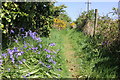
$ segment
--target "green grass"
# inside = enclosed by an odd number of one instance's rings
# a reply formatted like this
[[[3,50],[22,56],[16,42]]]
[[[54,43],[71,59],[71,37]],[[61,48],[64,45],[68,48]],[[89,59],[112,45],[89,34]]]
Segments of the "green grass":
[[[36,52],[30,51],[27,52],[26,49],[30,48],[33,46],[28,46],[28,48],[24,48],[23,50],[25,53],[25,55],[24,56],[20,56],[16,61],[26,58],[27,61],[25,62],[21,65],[18,63],[17,62],[18,68],[16,65],[12,64],[8,57],[3,59],[3,64],[1,68],[1,72],[2,77],[13,78],[15,78],[17,75],[17,78],[21,78],[23,76],[21,75],[26,75],[29,73],[32,75],[27,78],[50,78],[54,77],[59,78],[59,74],[60,76],[60,78],[68,78],[69,73],[70,74],[67,70],[68,70],[66,66],[67,66],[67,64],[65,60],[66,58],[63,53],[67,50],[64,47],[65,42],[64,41],[64,37],[68,37],[69,41],[70,40],[73,47],[74,52],[75,50],[75,55],[77,59],[77,60],[80,70],[78,70],[81,78],[116,78],[119,71],[116,70],[119,70],[118,60],[116,59],[118,54],[113,55],[111,52],[111,55],[109,49],[105,48],[104,49],[98,46],[97,41],[91,37],[83,34],[83,33],[74,29],[70,29],[68,28],[66,29],[61,30],[53,29],[51,30],[50,37],[46,38],[47,37],[42,37],[42,42],[38,43],[31,38],[30,37],[26,38],[22,41],[19,41],[19,43],[12,42],[12,45],[8,47],[10,48],[8,49],[13,49],[14,47],[18,47],[19,50],[21,50],[25,44],[24,45],[24,41],[25,41],[31,45],[35,46],[33,47],[38,47],[40,43],[41,45],[42,43],[43,48],[39,48],[37,51],[37,53],[40,49],[41,53],[40,55],[36,54]],[[57,65],[54,65],[47,62],[47,58],[45,58],[47,54],[54,55],[54,54],[52,53],[48,53],[44,51],[44,48],[46,48],[50,50],[58,52],[55,55],[57,57],[53,59],[57,62]],[[50,70],[42,66],[41,64],[37,64],[39,60],[43,61],[46,64],[52,65],[54,67]],[[57,45],[52,47],[48,46],[50,43],[54,43]],[[11,70],[9,73],[8,68],[12,69]],[[5,49],[4,53],[8,52]],[[61,71],[56,70],[59,68]]]
[[[74,30],[70,30],[69,37],[69,39],[73,40],[72,41],[73,46],[74,44],[74,49],[76,53],[75,56],[78,56],[77,59],[79,63],[80,67],[79,73],[80,71],[80,76],[83,78],[103,78],[101,77],[106,78],[116,78],[116,68],[111,67],[107,66],[103,66],[106,64],[107,64],[107,62],[101,65],[104,65],[102,66],[97,66],[97,64],[101,63],[99,62],[104,62],[108,60],[110,58],[106,57],[102,57],[102,54],[106,54],[101,52],[103,51],[102,50],[104,49],[99,49],[99,47],[95,47],[98,45],[94,43],[96,42],[92,39],[93,38],[85,35],[81,32]],[[106,51],[107,55],[108,53]]]

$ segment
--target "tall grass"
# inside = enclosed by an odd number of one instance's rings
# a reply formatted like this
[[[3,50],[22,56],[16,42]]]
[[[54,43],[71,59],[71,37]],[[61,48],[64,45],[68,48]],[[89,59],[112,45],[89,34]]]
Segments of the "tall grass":
[[[96,43],[97,41],[91,37],[85,35],[81,32],[74,30],[70,30],[69,37],[70,40],[71,38],[73,46],[76,53],[75,55],[77,58],[80,68],[79,73],[80,71],[80,77],[83,78],[115,78],[117,77],[116,73],[117,67],[116,68],[113,63],[113,65],[113,67],[109,67],[111,66],[112,66],[112,65],[108,64],[108,62],[105,61],[107,61],[111,58],[107,57],[109,56],[103,57],[103,53],[104,55],[105,53],[109,55],[108,52],[105,52],[105,49],[100,48],[99,44]],[[104,66],[104,65],[108,65],[108,66]],[[111,61],[109,61],[110,64]]]

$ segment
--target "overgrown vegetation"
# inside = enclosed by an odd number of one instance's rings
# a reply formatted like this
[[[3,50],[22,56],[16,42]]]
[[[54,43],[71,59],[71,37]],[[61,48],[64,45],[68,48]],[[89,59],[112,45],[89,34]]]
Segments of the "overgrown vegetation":
[[[0,77],[5,78],[3,79],[10,78],[68,78],[69,71],[67,71],[66,66],[65,56],[63,54],[66,49],[64,47],[64,37],[66,34],[68,38],[72,41],[73,51],[75,51],[75,58],[77,58],[77,61],[79,65],[80,70],[78,70],[80,74],[78,77],[81,78],[119,78],[120,74],[120,60],[119,62],[120,56],[120,37],[119,35],[120,33],[118,25],[118,20],[114,20],[111,18],[107,16],[98,16],[98,24],[95,30],[95,32],[94,37],[84,33],[88,31],[88,32],[93,33],[94,28],[93,26],[95,17],[93,16],[95,15],[94,10],[89,11],[88,13],[84,11],[73,24],[70,18],[65,12],[64,8],[67,6],[63,5],[59,6],[54,6],[54,2],[3,2],[2,5],[2,13],[0,14],[2,19],[2,23],[0,25],[0,29],[2,29],[3,42],[2,43],[3,48],[2,49],[2,55],[0,55]],[[117,15],[116,8],[113,8],[113,12],[110,12],[114,15]]]

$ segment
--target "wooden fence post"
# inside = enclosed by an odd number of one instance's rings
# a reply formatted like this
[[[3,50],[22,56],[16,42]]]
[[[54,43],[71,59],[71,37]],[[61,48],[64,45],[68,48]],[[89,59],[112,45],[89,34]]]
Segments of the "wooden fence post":
[[[95,35],[95,31],[97,26],[98,18],[97,20],[98,16],[98,9],[95,9],[95,16],[94,27],[93,38]]]

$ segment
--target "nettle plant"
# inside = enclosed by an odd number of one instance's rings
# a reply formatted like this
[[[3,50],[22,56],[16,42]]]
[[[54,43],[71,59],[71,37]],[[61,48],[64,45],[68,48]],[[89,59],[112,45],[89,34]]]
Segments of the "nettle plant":
[[[55,48],[53,48],[57,45],[55,43],[51,43],[47,44],[39,37],[38,37],[36,32],[33,32],[29,30],[27,33],[26,31],[24,35],[23,33],[19,38],[15,39],[14,40],[13,44],[7,49],[4,52],[0,57],[0,74],[2,78],[55,78],[62,77],[57,72],[61,71],[60,58],[59,54],[59,49],[55,50]],[[13,29],[11,32],[14,33]]]

